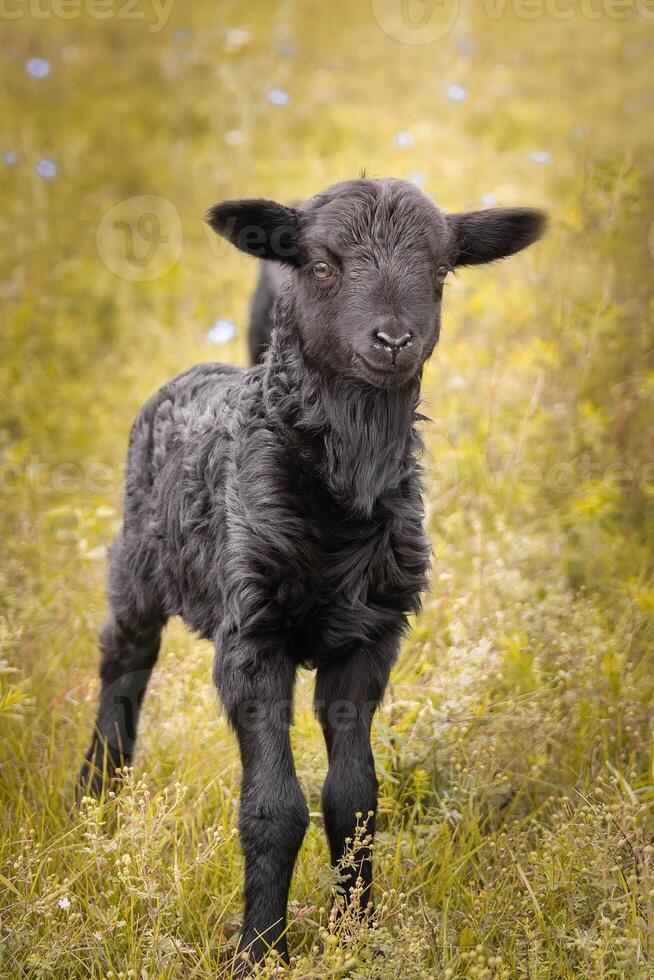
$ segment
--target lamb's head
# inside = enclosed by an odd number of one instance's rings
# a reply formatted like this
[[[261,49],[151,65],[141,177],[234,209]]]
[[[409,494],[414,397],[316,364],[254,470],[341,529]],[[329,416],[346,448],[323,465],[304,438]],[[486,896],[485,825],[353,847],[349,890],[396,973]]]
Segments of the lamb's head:
[[[306,360],[317,370],[380,388],[398,387],[417,377],[439,338],[442,295],[448,274],[457,266],[485,263],[511,255],[538,240],[544,228],[544,214],[527,208],[501,208],[447,215],[413,184],[393,179],[373,180],[362,178],[337,184],[298,207],[288,207],[266,200],[230,201],[213,206],[206,217],[209,225],[243,251],[260,258],[281,262],[292,269],[289,285],[301,349]]]

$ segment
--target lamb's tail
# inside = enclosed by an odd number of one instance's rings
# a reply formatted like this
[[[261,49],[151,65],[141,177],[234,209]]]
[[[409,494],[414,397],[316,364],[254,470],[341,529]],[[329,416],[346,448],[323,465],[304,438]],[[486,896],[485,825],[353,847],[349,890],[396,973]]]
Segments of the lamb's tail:
[[[248,337],[250,358],[253,365],[261,362],[266,351],[270,345],[274,321],[273,315],[276,298],[287,271],[285,268],[275,262],[262,262],[259,276],[251,304]]]

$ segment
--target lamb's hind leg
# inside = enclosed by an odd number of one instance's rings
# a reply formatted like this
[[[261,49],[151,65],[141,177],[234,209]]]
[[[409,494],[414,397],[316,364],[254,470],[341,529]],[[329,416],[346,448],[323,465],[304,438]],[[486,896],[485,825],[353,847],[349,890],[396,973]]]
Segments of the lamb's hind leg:
[[[151,674],[159,653],[161,633],[165,621],[154,595],[153,586],[141,580],[137,581],[123,541],[119,539],[112,554],[110,581],[110,613],[100,635],[101,661],[100,667],[101,689],[92,739],[79,775],[77,789],[78,798],[86,794],[98,795],[114,780],[117,767],[131,764],[135,747],[140,709]]]

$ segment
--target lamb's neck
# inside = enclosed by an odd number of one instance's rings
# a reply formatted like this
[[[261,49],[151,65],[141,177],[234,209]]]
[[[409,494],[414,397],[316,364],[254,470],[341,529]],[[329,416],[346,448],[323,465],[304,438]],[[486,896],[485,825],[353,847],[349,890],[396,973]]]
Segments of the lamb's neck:
[[[415,458],[421,446],[415,427],[419,388],[419,382],[396,389],[379,389],[350,380],[327,377],[306,364],[296,339],[276,332],[268,361],[265,385],[267,406],[283,425],[290,426],[312,448],[307,457],[308,465],[314,466],[329,492],[351,511],[362,516],[371,516],[377,502],[402,484],[415,467]]]

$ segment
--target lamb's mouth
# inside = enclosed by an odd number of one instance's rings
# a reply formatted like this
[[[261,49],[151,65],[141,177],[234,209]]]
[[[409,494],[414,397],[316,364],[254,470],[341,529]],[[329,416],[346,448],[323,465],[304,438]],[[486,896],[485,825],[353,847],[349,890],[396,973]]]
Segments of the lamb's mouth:
[[[374,383],[379,384],[380,382],[384,385],[395,384],[401,383],[407,380],[413,375],[415,366],[414,364],[403,365],[397,363],[393,363],[383,366],[370,362],[364,355],[357,351],[354,358],[356,363],[360,364],[364,369],[365,374],[372,377]]]

